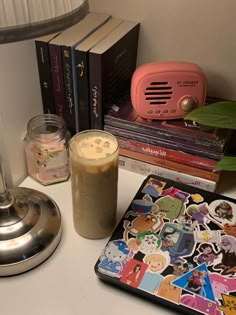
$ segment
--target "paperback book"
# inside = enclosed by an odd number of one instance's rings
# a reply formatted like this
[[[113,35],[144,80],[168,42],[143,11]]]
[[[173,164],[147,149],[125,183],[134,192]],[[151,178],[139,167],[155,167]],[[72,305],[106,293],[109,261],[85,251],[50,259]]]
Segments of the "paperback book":
[[[143,134],[139,130],[135,131],[128,130],[123,128],[118,127],[114,127],[108,124],[105,124],[103,129],[109,132],[116,136],[121,137],[127,138],[132,140],[141,142],[145,144],[149,144],[178,151],[182,151],[186,153],[192,154],[197,156],[209,158],[215,160],[220,160],[224,155],[224,153],[210,150],[206,148],[196,146],[195,144],[188,144],[166,139],[161,138],[161,136],[155,136]]]
[[[75,60],[76,80],[75,93],[77,94],[78,110],[78,121],[79,131],[85,130],[90,128],[90,96],[89,89],[90,91],[89,80],[89,67],[90,69],[89,60],[89,52],[95,45],[109,34],[113,30],[120,24],[122,23],[122,19],[117,19],[112,17],[104,24],[100,27],[83,41],[75,47]]]
[[[128,21],[125,20],[120,24],[102,40],[91,49],[89,53],[89,68],[90,102],[90,115],[91,128],[96,129],[103,129],[104,120],[103,119],[107,104],[115,102],[119,99],[124,91],[128,91],[130,88],[131,77],[136,67],[137,52],[139,32],[139,28],[140,24],[138,22]]]
[[[119,142],[120,148],[130,150],[159,158],[167,160],[174,161],[178,163],[184,164],[201,169],[209,171],[213,170],[217,163],[217,160],[207,158],[186,153],[182,151],[173,150],[158,146],[155,146],[148,143],[144,143],[123,137],[116,136]]]
[[[195,176],[200,177],[217,182],[218,182],[220,177],[220,173],[218,172],[213,172],[201,169],[187,165],[183,163],[179,163],[175,161],[168,160],[164,158],[157,157],[143,153],[139,153],[139,152],[126,149],[120,148],[120,154],[127,157],[146,162],[154,165],[163,167],[169,169],[181,172]]]
[[[176,171],[159,166],[155,165],[142,161],[131,158],[121,155],[119,155],[119,167],[122,169],[143,175],[147,176],[153,174],[167,178],[191,186],[203,189],[207,191],[213,192],[216,190],[218,183],[214,181],[195,176],[181,172]]]
[[[117,102],[111,103],[110,107],[104,116],[104,121],[106,125],[108,125],[139,133],[148,136],[162,138],[163,140],[174,141],[177,143],[184,144],[193,145],[198,148],[202,148],[217,152],[224,152],[232,135],[232,131],[227,129],[220,129],[201,126],[191,121],[185,121],[184,119],[172,120],[148,120],[143,118],[138,115],[132,105],[129,95],[125,95],[120,99]]]
[[[53,81],[55,94],[61,94],[58,102],[56,97],[56,106],[63,116],[72,135],[79,131],[78,120],[78,107],[76,89],[76,78],[75,55],[74,51],[76,46],[109,20],[111,16],[107,14],[93,13],[89,13],[79,22],[66,30],[49,43],[51,60],[57,60],[58,62],[57,73],[54,69]]]
[[[45,114],[55,114],[55,105],[54,101],[52,84],[51,65],[50,57],[49,52],[49,45],[50,41],[58,35],[58,33],[54,33],[56,34],[52,34],[40,37],[35,39],[35,45],[37,61],[38,68],[41,93],[42,98],[43,110]]]

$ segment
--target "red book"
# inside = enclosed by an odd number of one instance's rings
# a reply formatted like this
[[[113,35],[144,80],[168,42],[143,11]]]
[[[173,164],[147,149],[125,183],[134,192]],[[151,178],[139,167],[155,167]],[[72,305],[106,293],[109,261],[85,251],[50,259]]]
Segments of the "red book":
[[[189,174],[207,179],[213,181],[218,182],[220,177],[220,173],[219,172],[215,173],[208,171],[199,169],[191,166],[185,165],[183,163],[179,163],[162,158],[157,157],[137,152],[121,148],[120,149],[120,153],[121,155],[135,159],[146,162],[163,167],[177,171],[183,172]]]
[[[186,153],[182,151],[173,150],[159,146],[132,140],[125,138],[121,137],[117,137],[119,141],[120,148],[126,149],[134,151],[148,155],[176,162],[206,170],[211,171],[213,170],[217,163],[217,160],[214,160],[194,155]]]

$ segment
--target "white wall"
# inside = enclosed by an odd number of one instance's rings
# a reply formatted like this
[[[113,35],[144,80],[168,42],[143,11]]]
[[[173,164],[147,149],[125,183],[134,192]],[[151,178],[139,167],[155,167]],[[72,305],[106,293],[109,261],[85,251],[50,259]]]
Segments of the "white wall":
[[[34,41],[26,41],[18,43],[0,45],[0,155],[3,161],[3,165],[6,179],[9,188],[18,184],[27,176],[23,145],[22,145],[28,120],[34,116],[42,112],[42,106],[40,89],[36,61],[34,45]]]
[[[201,66],[208,79],[208,94],[229,99],[236,99],[236,20],[236,0],[230,0],[144,0],[89,0],[90,11],[107,12],[117,17],[140,21],[141,23],[138,59],[138,65],[146,62],[166,60],[185,60],[195,62]],[[19,43],[0,45],[0,155],[3,159],[4,168],[9,186],[16,185],[27,175],[23,147],[22,143],[27,122],[30,118],[42,112],[42,107],[40,89],[38,77],[34,44],[33,40]]]
[[[114,16],[126,19],[136,20],[141,22],[141,27],[138,60],[138,64],[154,61],[171,60],[184,60],[194,62],[201,66],[207,77],[208,81],[208,94],[229,99],[236,99],[236,8],[236,0],[160,0],[89,0],[90,7],[90,11],[107,12]]]

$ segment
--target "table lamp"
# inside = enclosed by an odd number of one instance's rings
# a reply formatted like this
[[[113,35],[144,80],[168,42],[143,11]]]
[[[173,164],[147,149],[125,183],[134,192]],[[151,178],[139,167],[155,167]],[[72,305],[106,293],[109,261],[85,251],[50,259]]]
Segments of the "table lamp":
[[[5,180],[1,160],[0,161],[0,276],[10,276],[25,272],[37,266],[47,259],[55,250],[60,241],[62,232],[60,211],[55,202],[48,196],[38,191],[29,188],[19,187],[8,190]],[[62,30],[71,26],[81,20],[88,12],[88,0],[32,0],[28,1],[22,0],[0,0],[0,44],[32,39],[41,36],[62,31]]]

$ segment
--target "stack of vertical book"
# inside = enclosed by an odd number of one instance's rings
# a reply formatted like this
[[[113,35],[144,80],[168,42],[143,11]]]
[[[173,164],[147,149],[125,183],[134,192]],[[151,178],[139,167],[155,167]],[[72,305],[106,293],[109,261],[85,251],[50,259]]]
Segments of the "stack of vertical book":
[[[104,117],[105,124],[104,129],[118,137],[120,148],[120,167],[130,171],[133,171],[145,175],[154,174],[210,191],[215,191],[220,177],[220,173],[213,170],[217,162],[222,158],[232,136],[232,131],[225,129],[214,129],[206,127],[202,127],[190,121],[186,121],[182,119],[174,120],[148,120],[144,119],[138,115],[132,105],[129,95],[126,95],[117,102],[112,104]]]
[[[114,18],[108,14],[92,13],[88,13],[80,22],[59,34],[54,34],[42,37],[35,40],[37,58],[44,113],[53,113],[63,116],[72,135],[82,130],[94,128],[103,129],[103,112],[107,104],[114,102],[120,97],[122,92],[129,89],[132,75],[136,67],[137,52],[139,32],[139,23],[120,19]]]

